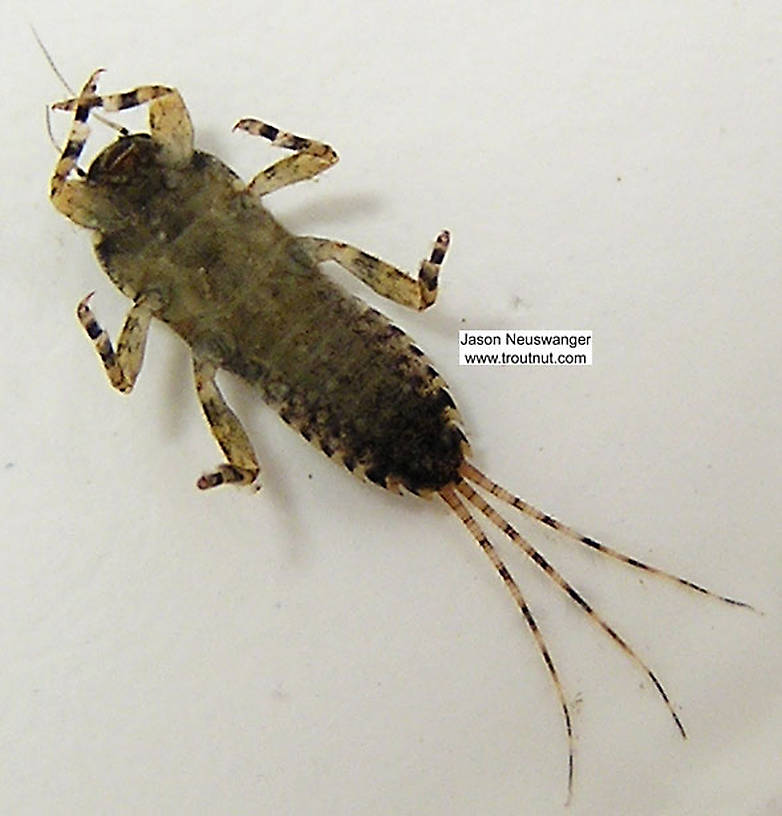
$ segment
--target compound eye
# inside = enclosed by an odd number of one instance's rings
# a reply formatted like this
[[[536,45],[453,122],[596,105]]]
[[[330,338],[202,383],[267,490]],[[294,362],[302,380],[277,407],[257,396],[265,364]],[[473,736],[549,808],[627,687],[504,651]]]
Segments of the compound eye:
[[[136,153],[136,147],[131,141],[124,144],[120,143],[117,150],[113,151],[102,164],[101,171],[105,175],[124,178],[128,176],[132,169],[134,162],[134,153]]]
[[[103,180],[118,180],[125,179],[134,172],[134,167],[138,164],[140,146],[137,136],[132,137],[121,137],[110,145],[100,153],[91,166],[89,176],[94,180],[99,177]]]

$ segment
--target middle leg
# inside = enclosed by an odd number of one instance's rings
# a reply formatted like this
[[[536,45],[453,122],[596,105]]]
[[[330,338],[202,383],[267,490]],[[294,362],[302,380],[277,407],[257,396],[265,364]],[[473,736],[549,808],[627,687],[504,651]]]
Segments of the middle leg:
[[[138,297],[129,311],[119,337],[116,352],[113,347],[107,331],[100,326],[88,304],[93,293],[89,293],[77,306],[77,316],[81,324],[94,344],[112,386],[121,392],[128,393],[132,390],[142,365],[150,322],[154,309],[159,303],[154,297],[142,295]]]
[[[252,179],[247,188],[249,192],[261,197],[291,184],[312,178],[327,169],[338,161],[337,153],[329,145],[302,137],[280,130],[274,126],[256,119],[248,118],[240,120],[232,130],[243,130],[251,134],[265,138],[275,146],[294,151],[293,155],[281,159],[259,173]]]

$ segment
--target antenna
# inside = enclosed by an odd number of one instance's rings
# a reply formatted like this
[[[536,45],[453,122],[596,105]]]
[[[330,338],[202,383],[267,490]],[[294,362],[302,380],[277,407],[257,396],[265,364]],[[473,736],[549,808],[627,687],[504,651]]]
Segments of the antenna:
[[[53,72],[57,77],[64,88],[75,98],[76,93],[64,77],[58,68],[49,52],[32,24],[30,24],[31,31],[37,43]],[[122,135],[127,135],[127,129],[119,125],[107,118],[96,113],[92,113],[91,118],[100,122],[116,131]],[[51,142],[56,150],[59,152],[59,148],[52,132],[49,107],[47,104],[46,109],[46,128]]]

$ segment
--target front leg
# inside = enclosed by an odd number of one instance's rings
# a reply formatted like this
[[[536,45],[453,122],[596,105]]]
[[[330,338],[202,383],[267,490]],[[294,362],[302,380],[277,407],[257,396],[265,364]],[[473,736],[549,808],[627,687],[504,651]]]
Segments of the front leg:
[[[193,130],[188,111],[178,91],[171,87],[159,85],[146,85],[124,92],[100,96],[96,95],[99,70],[93,73],[82,89],[78,97],[54,103],[51,108],[58,110],[74,111],[74,119],[69,139],[64,148],[52,179],[51,188],[53,197],[64,183],[82,151],[88,132],[86,124],[90,111],[94,108],[101,108],[108,112],[116,112],[149,103],[149,124],[151,139],[161,147],[165,163],[171,166],[182,166],[191,159],[193,151]]]
[[[149,121],[151,138],[160,146],[164,162],[170,166],[182,166],[190,160],[193,152],[193,132],[188,112],[178,92],[166,86],[142,86],[127,92],[103,96],[97,95],[97,83],[101,69],[92,74],[82,88],[78,97],[55,103],[51,108],[74,112],[71,128],[51,177],[49,187],[50,197],[55,207],[72,221],[87,228],[98,229],[114,211],[107,198],[81,179],[70,178],[78,169],[78,162],[89,134],[88,118],[93,107],[109,111],[119,111],[149,102]],[[120,135],[128,135],[122,129]]]
[[[294,155],[279,160],[256,175],[248,185],[248,191],[260,197],[297,182],[311,178],[324,171],[338,161],[337,153],[329,145],[308,139],[289,133],[256,119],[247,118],[239,121],[233,129],[243,130],[251,134],[265,138],[276,146],[295,151]]]

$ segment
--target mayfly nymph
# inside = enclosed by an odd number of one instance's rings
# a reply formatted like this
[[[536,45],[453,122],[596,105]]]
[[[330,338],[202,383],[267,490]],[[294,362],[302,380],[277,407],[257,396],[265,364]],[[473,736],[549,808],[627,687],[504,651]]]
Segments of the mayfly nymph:
[[[544,514],[489,479],[469,459],[469,448],[455,405],[443,381],[421,350],[381,313],[346,293],[318,269],[321,262],[334,261],[381,295],[420,311],[435,303],[439,271],[450,241],[448,231],[440,233],[416,278],[352,246],[328,239],[292,235],[264,207],[262,197],[284,186],[314,177],[338,161],[330,146],[289,133],[255,119],[241,119],[235,127],[292,152],[245,183],[216,156],[194,149],[190,116],[176,89],[152,84],[119,94],[97,95],[97,70],[75,98],[53,104],[54,109],[73,111],[72,127],[50,180],[50,197],[55,207],[70,220],[92,231],[97,258],[110,279],[133,301],[115,349],[84,298],[77,307],[78,318],[96,347],[113,387],[129,393],[141,367],[151,317],[165,322],[191,347],[196,390],[207,422],[227,460],[197,480],[203,490],[227,483],[256,484],[260,469],[250,440],[216,384],[218,369],[230,370],[258,388],[263,398],[303,437],[352,472],[385,488],[439,499],[449,507],[485,553],[514,600],[534,638],[558,696],[568,738],[568,789],[572,789],[574,748],[570,709],[554,662],[523,594],[476,519],[482,517],[509,538],[640,667],[665,703],[682,737],[686,732],[665,690],[653,671],[584,598],[481,494],[488,494],[582,544],[629,565],[738,606],[747,606],[611,549]],[[118,138],[100,152],[85,173],[77,165],[89,133],[87,122],[92,110],[117,111],[149,103],[149,133],[130,133],[121,128]]]

